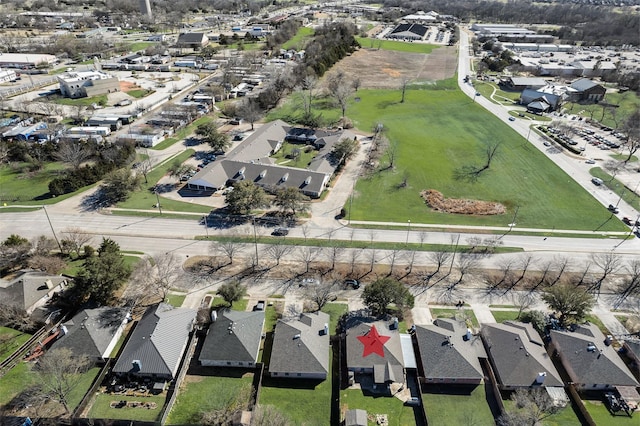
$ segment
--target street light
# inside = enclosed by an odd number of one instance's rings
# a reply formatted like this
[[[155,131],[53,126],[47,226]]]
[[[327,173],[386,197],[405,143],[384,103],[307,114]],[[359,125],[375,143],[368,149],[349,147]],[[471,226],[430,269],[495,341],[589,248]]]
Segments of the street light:
[[[154,193],[156,196],[157,202],[157,206],[159,210],[159,214],[162,215],[161,205],[160,203],[159,196],[157,190],[157,188],[154,188]]]

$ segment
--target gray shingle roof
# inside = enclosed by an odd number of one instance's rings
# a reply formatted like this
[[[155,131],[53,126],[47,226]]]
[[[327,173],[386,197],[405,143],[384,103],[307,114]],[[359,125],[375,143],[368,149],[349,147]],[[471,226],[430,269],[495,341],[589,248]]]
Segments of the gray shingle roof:
[[[473,335],[469,340],[464,340],[468,328],[454,320],[442,319],[437,319],[433,325],[426,325],[416,326],[416,338],[420,353],[420,358],[423,368],[425,378],[464,379],[482,379],[484,375],[478,358],[487,358],[481,339]]]
[[[638,382],[633,376],[613,347],[604,344],[605,337],[599,329],[594,324],[578,326],[578,332],[552,330],[550,334],[553,343],[573,372],[573,380],[577,383],[589,386],[594,384],[601,385],[624,386],[639,386]]]
[[[391,330],[387,321],[377,321],[373,318],[357,317],[347,318],[346,327],[346,345],[347,367],[356,371],[362,368],[374,370],[374,379],[376,383],[382,383],[389,380],[396,381],[402,380],[404,367],[403,362],[403,356],[399,332],[398,330]],[[374,325],[380,335],[390,337],[384,344],[383,349],[384,356],[382,357],[376,353],[369,353],[364,357],[363,344],[357,337],[364,336],[368,334]]]
[[[175,308],[165,303],[161,303],[148,308],[132,333],[113,369],[113,373],[134,373],[132,362],[138,359],[141,363],[141,370],[136,374],[145,375],[175,376],[188,341],[196,314],[195,310],[184,308]]]
[[[327,374],[329,369],[329,333],[324,334],[324,326],[329,323],[329,315],[322,312],[300,314],[300,319],[292,321],[279,320],[276,324],[269,367],[270,373],[312,373]]]
[[[194,44],[201,43],[203,42],[205,38],[205,34],[203,33],[183,33],[178,36],[177,44]]]
[[[114,339],[119,337],[117,334],[126,318],[129,311],[125,308],[111,307],[102,307],[95,309],[86,309],[81,311],[63,325],[66,332],[52,345],[52,349],[61,348],[69,348],[74,355],[85,355],[91,358],[107,358],[111,354],[105,353],[112,344]]]
[[[0,279],[0,300],[7,302],[13,303],[22,308],[28,310],[54,288],[66,282],[67,278],[59,275],[52,275],[45,272],[28,270],[26,271],[20,271],[17,276],[9,280],[4,279]]]
[[[225,311],[219,315],[217,321],[211,324],[200,354],[199,360],[222,362],[226,361],[233,362],[257,362],[257,360],[265,317],[264,311],[243,312],[235,311]]]
[[[534,342],[540,342],[539,336],[530,340],[528,328],[523,324],[506,322],[502,324],[485,324],[482,328],[482,334],[499,383],[504,386],[519,387],[528,387],[534,384],[539,373],[546,373],[543,386],[563,386],[563,382],[553,364],[544,347]]]

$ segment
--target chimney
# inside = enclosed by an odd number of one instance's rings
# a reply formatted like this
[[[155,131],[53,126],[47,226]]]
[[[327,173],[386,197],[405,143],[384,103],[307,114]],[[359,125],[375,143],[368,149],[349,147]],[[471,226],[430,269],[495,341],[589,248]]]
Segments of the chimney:
[[[328,335],[329,333],[329,327],[328,323],[324,323],[324,327],[323,332],[324,330],[324,335]]]
[[[471,340],[472,336],[472,332],[470,328],[467,328],[465,336],[465,340],[467,341]]]
[[[62,325],[61,330],[61,335],[63,336],[67,334],[68,333],[68,329],[67,328],[65,325]]]
[[[133,370],[134,372],[138,372],[141,371],[141,361],[139,360],[133,360],[132,362]]]
[[[545,372],[539,372],[537,375],[536,379],[536,383],[537,385],[541,385],[544,383],[547,373]]]
[[[605,340],[604,343],[606,346],[610,346],[613,340],[613,336],[611,335],[607,335]]]

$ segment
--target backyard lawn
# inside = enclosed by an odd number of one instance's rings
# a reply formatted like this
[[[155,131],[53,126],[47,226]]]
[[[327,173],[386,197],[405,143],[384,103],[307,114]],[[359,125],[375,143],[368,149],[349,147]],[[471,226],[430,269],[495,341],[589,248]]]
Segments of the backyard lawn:
[[[200,413],[221,409],[240,392],[243,387],[251,387],[253,377],[253,373],[247,373],[240,377],[204,376],[186,376],[181,386],[176,402],[171,411],[168,418],[167,424],[172,425],[176,425],[199,424]]]
[[[502,323],[506,321],[517,321],[518,313],[517,311],[490,310],[493,316],[497,323]]]
[[[397,154],[394,169],[388,169],[384,157],[378,172],[357,182],[351,217],[358,220],[395,221],[433,223],[506,226],[515,219],[518,227],[624,231],[626,227],[617,220],[606,221],[610,215],[604,207],[540,152],[528,144],[506,124],[489,114],[457,90],[423,90],[408,90],[405,102],[401,104],[398,91],[382,90],[358,90],[360,101],[349,105],[348,114],[358,129],[370,129],[377,123],[382,123],[391,142],[397,144]],[[507,208],[506,213],[499,215],[460,215],[439,213],[428,208],[419,195],[424,189],[434,189],[442,193],[445,198],[470,199],[499,202]],[[466,168],[480,166],[486,160],[485,151],[487,144],[501,144],[489,167],[476,181],[453,177]],[[406,178],[407,186],[401,185]]]
[[[169,294],[166,301],[169,305],[176,307],[181,307],[187,295],[183,294]]]
[[[36,383],[36,379],[35,375],[31,373],[30,364],[24,362],[20,362],[5,374],[0,381],[0,407],[10,402],[11,399],[27,388]]]
[[[557,413],[545,418],[542,423],[543,426],[580,426],[580,422],[573,409],[571,405],[569,405],[562,409]],[[506,409],[510,411],[510,410],[515,409],[515,403],[511,400],[503,400]],[[600,426],[600,422],[596,424]]]
[[[271,157],[276,160],[276,164],[281,165],[285,165],[289,167],[301,168],[306,169],[309,164],[318,153],[318,151],[314,149],[309,149],[308,153],[305,144],[295,144],[284,142],[280,150]],[[294,150],[298,150],[298,156],[294,158],[288,158],[287,156],[291,155]]]
[[[348,311],[348,305],[345,303],[327,303],[320,311],[330,314],[330,321],[329,326],[330,334],[335,334],[338,321],[341,316]]]
[[[265,376],[261,390],[259,403],[263,405],[272,405],[295,425],[316,426],[329,425],[331,414],[331,373],[327,379],[322,381],[291,379],[275,379]],[[331,372],[331,363],[329,369]]]
[[[4,360],[8,357],[31,337],[31,334],[20,332],[20,331],[5,327],[0,327],[0,361]]]
[[[248,303],[248,299],[243,298],[232,303],[231,309],[237,311],[246,311]],[[228,305],[226,301],[220,296],[214,296],[211,306],[214,310],[221,307],[227,307]]]
[[[434,319],[437,318],[452,318],[459,319],[466,318],[470,319],[474,327],[478,327],[479,325],[476,317],[472,309],[457,309],[435,308],[429,308]]]
[[[387,414],[389,426],[415,426],[415,418],[413,408],[408,406],[404,406],[403,402],[397,398],[393,397],[379,396],[365,396],[362,391],[357,389],[340,390],[340,406],[342,414],[349,409],[361,409],[366,410],[369,416],[375,416],[375,414]],[[376,422],[369,422],[370,426]]]
[[[97,419],[113,419],[117,420],[122,419],[127,420],[154,421],[158,420],[165,402],[165,396],[152,396],[140,397],[120,395],[103,394],[99,394],[93,403],[87,417]],[[152,409],[137,407],[131,407],[111,408],[110,403],[120,401],[150,403],[156,403],[156,408]]]
[[[621,426],[632,425],[637,426],[638,422],[637,412],[632,419],[622,412],[615,416],[611,415],[603,402],[595,400],[582,400],[587,410],[595,422],[599,426]]]
[[[475,424],[480,425],[490,425],[494,424],[493,416],[487,402],[485,390],[483,384],[473,388],[469,387],[469,392],[451,393],[436,393],[436,387],[425,386],[428,389],[435,389],[422,394],[424,406],[428,420],[429,426],[435,426],[440,425],[444,426],[455,425]]]

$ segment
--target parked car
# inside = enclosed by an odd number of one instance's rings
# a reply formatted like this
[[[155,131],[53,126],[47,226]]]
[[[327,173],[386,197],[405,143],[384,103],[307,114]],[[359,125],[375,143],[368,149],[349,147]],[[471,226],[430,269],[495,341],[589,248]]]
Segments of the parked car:
[[[551,143],[547,141],[546,141],[542,143],[544,144],[543,145],[547,147],[551,146]]]
[[[595,177],[591,179],[591,180],[594,185],[599,186],[603,184],[603,180],[599,178]]]
[[[624,223],[629,226],[633,226],[633,224],[632,220],[628,217],[623,217],[622,219],[623,223]]]
[[[317,282],[315,278],[305,278],[301,280],[299,286],[302,287],[308,286],[311,285],[315,285]]]
[[[591,159],[589,159],[584,162],[587,164],[596,164],[595,160]]]
[[[515,121],[516,119],[515,117],[511,116],[507,119],[510,121]]]
[[[619,213],[619,208],[616,206],[612,204],[609,204],[608,209],[610,211],[615,214]]]
[[[254,306],[253,310],[256,311],[264,311],[265,307],[265,301],[263,300],[259,300],[255,306]]]
[[[421,405],[421,401],[419,397],[410,397],[405,403],[405,405],[410,406],[419,406]]]
[[[282,227],[278,227],[277,229],[276,227],[272,233],[272,235],[277,236],[284,236],[288,235],[290,229]]]
[[[358,289],[360,286],[360,284],[358,280],[356,279],[347,279],[344,281],[344,285],[348,287],[350,287],[354,289]]]

